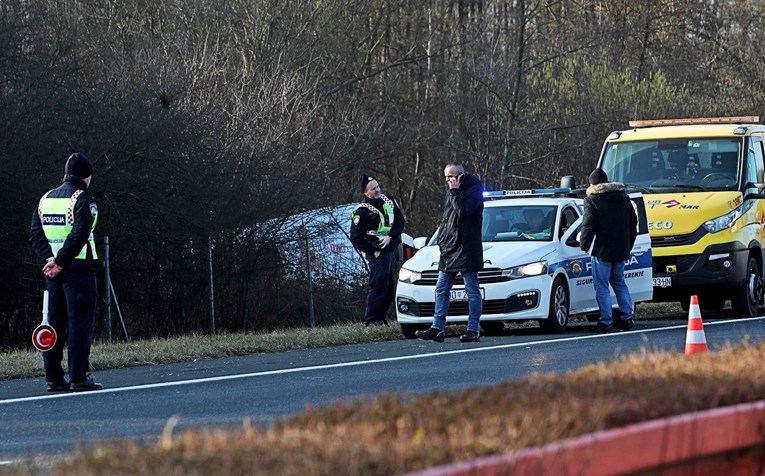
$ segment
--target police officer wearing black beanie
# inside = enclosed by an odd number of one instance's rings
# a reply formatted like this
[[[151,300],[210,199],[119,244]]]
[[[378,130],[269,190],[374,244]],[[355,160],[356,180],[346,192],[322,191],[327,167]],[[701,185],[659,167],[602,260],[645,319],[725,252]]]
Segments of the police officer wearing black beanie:
[[[98,294],[96,280],[97,262],[98,258],[93,233],[98,217],[98,211],[94,199],[86,192],[95,170],[87,155],[78,152],[71,155],[65,163],[63,183],[58,187],[45,193],[39,202],[32,219],[30,242],[37,255],[47,263],[42,268],[49,296],[49,306],[48,311],[50,324],[56,331],[58,338],[53,348],[43,354],[47,386],[49,392],[101,390],[102,385],[94,382],[89,373],[89,358],[93,334],[94,318]],[[62,366],[64,343],[68,344],[68,361],[69,381],[65,376]]]
[[[396,277],[395,268],[396,252],[401,242],[401,237],[405,224],[405,218],[394,197],[382,194],[377,180],[363,173],[360,177],[360,188],[365,197],[352,213],[350,236],[354,248],[365,254],[370,271],[364,321],[365,325],[387,325],[386,314],[394,298]]]

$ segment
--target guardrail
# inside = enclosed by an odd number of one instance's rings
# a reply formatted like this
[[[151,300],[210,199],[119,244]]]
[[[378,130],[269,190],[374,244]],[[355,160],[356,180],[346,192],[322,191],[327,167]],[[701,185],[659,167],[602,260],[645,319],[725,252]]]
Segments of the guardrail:
[[[655,474],[660,469],[662,475],[741,475],[762,474],[765,467],[765,401],[725,407],[650,421],[595,433],[505,455],[486,457],[466,462],[432,468],[411,475],[425,476],[552,475],[576,475]]]

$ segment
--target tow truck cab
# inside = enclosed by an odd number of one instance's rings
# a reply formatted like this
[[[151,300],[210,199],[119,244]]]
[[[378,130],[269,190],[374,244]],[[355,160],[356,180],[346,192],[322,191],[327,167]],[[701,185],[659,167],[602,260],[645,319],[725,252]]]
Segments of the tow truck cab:
[[[632,121],[628,130],[615,131],[606,139],[598,164],[608,174],[609,180],[624,183],[629,189],[643,192],[653,253],[654,301],[678,302],[687,310],[691,295],[698,295],[702,310],[721,310],[729,299],[735,313],[742,316],[755,316],[763,297],[762,284],[765,235],[764,154],[765,128],[756,116]]]

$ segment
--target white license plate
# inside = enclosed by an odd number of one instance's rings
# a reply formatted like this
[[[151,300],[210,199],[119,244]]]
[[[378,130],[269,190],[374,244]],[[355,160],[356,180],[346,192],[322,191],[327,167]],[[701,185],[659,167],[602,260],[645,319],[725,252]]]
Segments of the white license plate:
[[[672,283],[670,277],[654,277],[653,280],[653,287],[670,287]]]
[[[455,290],[450,290],[450,301],[468,301],[468,296],[466,290],[462,289],[457,289]],[[485,299],[485,289],[479,287],[482,299]]]

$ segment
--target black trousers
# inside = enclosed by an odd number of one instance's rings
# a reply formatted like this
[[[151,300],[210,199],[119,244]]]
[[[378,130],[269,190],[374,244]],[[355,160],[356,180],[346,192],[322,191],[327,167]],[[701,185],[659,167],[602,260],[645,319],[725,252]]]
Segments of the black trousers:
[[[395,261],[396,257],[394,251],[384,251],[376,259],[372,253],[366,255],[370,270],[369,283],[369,289],[367,295],[365,316],[364,320],[365,324],[382,323],[386,320],[386,314],[394,298],[395,292]]]
[[[94,318],[98,296],[95,272],[84,272],[63,271],[54,279],[45,278],[49,295],[49,323],[57,332],[57,342],[51,350],[43,353],[46,378],[47,382],[61,382],[64,378],[64,371],[62,367],[64,343],[68,345],[68,369],[70,381],[77,383],[84,382],[89,368],[89,358],[93,335]]]

